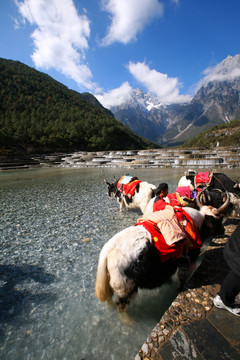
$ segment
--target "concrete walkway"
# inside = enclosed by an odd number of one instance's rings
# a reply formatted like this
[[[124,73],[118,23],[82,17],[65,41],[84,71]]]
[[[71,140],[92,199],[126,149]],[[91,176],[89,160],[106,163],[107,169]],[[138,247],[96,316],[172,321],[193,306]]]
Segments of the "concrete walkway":
[[[178,359],[199,359],[214,360],[225,359],[240,360],[240,318],[233,315],[226,311],[213,308],[204,319],[197,320],[189,324],[183,325],[173,333],[167,342],[162,347],[155,359],[163,360]]]
[[[228,271],[228,267],[223,256],[223,249],[229,236],[234,230],[240,221],[240,219],[228,219],[225,224],[226,234],[223,238],[213,240],[208,248],[200,266],[190,279],[186,286],[186,290],[181,292],[148,337],[134,360],[181,360],[186,359],[190,360],[194,359],[199,360],[217,360],[221,359],[232,360],[240,360],[240,317],[235,316],[225,310],[218,309],[213,306],[213,298],[218,292],[222,281]],[[240,293],[237,300],[240,304]]]

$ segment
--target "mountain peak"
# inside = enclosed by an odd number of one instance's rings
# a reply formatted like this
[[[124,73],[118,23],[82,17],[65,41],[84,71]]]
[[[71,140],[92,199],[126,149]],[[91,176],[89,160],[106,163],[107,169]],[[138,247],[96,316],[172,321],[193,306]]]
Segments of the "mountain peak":
[[[142,107],[146,110],[149,111],[153,108],[158,108],[162,105],[161,104],[158,98],[154,95],[150,93],[145,92],[142,90],[138,88],[134,89],[133,89],[131,93],[131,97],[130,102],[133,103],[138,104],[138,106]]]
[[[230,55],[216,66],[207,70],[201,86],[190,103],[166,105],[162,105],[157,97],[151,94],[138,89],[132,90],[130,99],[119,107],[116,107],[111,109],[117,119],[125,124],[138,134],[161,144],[175,145],[183,143],[186,140],[216,125],[231,121],[239,118],[240,110],[240,55],[232,56]]]
[[[224,60],[214,67],[212,67],[208,68],[205,72],[206,75],[203,81],[205,87],[209,82],[220,81],[232,81],[240,77],[240,55],[236,55],[234,56],[228,55]]]

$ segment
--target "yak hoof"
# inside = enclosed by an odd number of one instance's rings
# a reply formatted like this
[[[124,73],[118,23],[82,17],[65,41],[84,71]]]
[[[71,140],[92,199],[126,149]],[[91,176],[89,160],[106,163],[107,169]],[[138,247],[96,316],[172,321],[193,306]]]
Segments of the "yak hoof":
[[[135,323],[135,322],[130,315],[126,312],[120,312],[119,315],[120,321],[125,324],[129,326],[133,326]]]
[[[111,308],[112,307],[114,306],[114,303],[112,299],[113,298],[106,300],[106,303],[107,307]]]
[[[116,303],[115,301],[117,308],[118,312],[125,312],[130,302],[127,297],[123,298],[120,298],[116,299]]]
[[[126,311],[128,304],[129,306],[131,302],[136,295],[137,294],[137,290],[136,288],[130,292],[127,296],[123,297],[117,297],[115,302],[116,302],[117,309],[119,312],[123,312]]]

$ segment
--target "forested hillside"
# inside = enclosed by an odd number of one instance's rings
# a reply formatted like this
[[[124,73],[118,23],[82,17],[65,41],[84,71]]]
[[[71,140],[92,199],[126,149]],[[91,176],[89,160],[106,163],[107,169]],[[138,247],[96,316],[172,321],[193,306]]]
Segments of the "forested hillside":
[[[222,124],[214,127],[207,131],[200,134],[196,137],[185,142],[183,146],[185,148],[209,148],[217,146],[217,145],[222,146],[240,146],[240,120],[236,120],[226,124]]]
[[[88,151],[109,150],[140,149],[159,146],[138,136],[114,118],[111,112],[103,107],[91,94],[81,94],[69,89],[49,76],[19,62],[0,58],[0,153],[14,152],[26,152],[30,153],[41,152],[84,150]]]

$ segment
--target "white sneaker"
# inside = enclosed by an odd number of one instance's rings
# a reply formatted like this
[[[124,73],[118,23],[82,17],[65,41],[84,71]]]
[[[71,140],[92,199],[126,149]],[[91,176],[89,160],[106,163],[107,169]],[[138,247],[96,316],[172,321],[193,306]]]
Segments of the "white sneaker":
[[[227,310],[233,314],[237,316],[240,316],[240,306],[238,304],[234,304],[233,307],[226,306],[221,299],[219,295],[217,295],[213,300],[214,305],[218,308]]]

